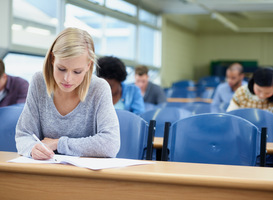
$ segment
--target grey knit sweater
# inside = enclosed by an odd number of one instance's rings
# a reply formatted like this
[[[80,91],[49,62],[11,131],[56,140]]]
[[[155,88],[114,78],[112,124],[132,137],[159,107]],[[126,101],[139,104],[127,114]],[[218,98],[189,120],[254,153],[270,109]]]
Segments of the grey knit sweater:
[[[53,99],[47,95],[45,82],[42,73],[39,72],[34,75],[29,89],[25,106],[17,124],[15,137],[18,153],[25,156],[30,156],[31,151],[36,142],[32,135],[34,132],[41,140],[45,137],[59,139],[57,151],[62,154],[78,156],[105,157],[115,157],[119,150],[120,144],[119,123],[112,101],[111,91],[107,82],[93,75],[87,96],[84,102],[80,102],[76,108],[65,116],[63,116],[59,113],[54,104]]]

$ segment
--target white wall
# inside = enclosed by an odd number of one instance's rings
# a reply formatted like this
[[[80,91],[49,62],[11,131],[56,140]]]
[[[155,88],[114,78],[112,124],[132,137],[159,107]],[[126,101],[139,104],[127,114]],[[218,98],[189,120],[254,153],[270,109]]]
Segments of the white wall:
[[[184,29],[180,26],[174,23],[163,17],[162,34],[162,61],[161,78],[161,82],[163,87],[170,87],[173,82],[178,81],[182,79],[192,79],[194,75],[194,63],[196,48],[196,35],[192,32],[188,31]]]

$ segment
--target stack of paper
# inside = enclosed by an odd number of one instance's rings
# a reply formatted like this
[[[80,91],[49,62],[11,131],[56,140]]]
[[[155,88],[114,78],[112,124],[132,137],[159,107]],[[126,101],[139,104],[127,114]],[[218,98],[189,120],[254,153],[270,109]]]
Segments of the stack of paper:
[[[8,162],[23,163],[28,163],[49,164],[69,164],[77,166],[94,170],[97,170],[109,168],[116,168],[130,166],[135,165],[154,164],[154,162],[147,161],[141,160],[121,159],[115,158],[89,158],[79,157],[60,155],[55,155],[53,159],[47,160],[35,160],[31,158],[22,156],[8,161]]]

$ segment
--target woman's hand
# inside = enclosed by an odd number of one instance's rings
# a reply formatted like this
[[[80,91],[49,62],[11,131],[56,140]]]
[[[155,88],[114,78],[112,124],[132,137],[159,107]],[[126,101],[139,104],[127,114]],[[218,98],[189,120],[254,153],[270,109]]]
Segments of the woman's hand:
[[[31,154],[32,158],[38,160],[46,160],[51,159],[54,155],[54,153],[50,148],[42,146],[41,144],[37,143],[32,149]]]

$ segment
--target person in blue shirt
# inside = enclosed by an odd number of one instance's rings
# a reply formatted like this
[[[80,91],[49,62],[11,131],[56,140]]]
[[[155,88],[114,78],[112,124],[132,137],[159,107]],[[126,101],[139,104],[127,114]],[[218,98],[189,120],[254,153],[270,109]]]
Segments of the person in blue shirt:
[[[127,84],[123,83],[127,76],[126,68],[124,64],[121,60],[116,57],[110,56],[106,56],[98,59],[96,69],[97,76],[105,79],[109,84],[111,88],[112,94],[112,98],[115,109],[120,109],[127,110],[134,113],[138,115],[145,112],[145,107],[143,98],[140,90],[136,85],[132,84]]]
[[[243,66],[239,63],[234,63],[230,65],[226,71],[226,82],[218,85],[215,92],[211,106],[211,112],[216,113],[223,112],[228,105],[233,96],[235,91],[241,86],[246,84],[248,83],[242,79],[244,79]],[[226,107],[222,109],[221,108],[221,107]]]

